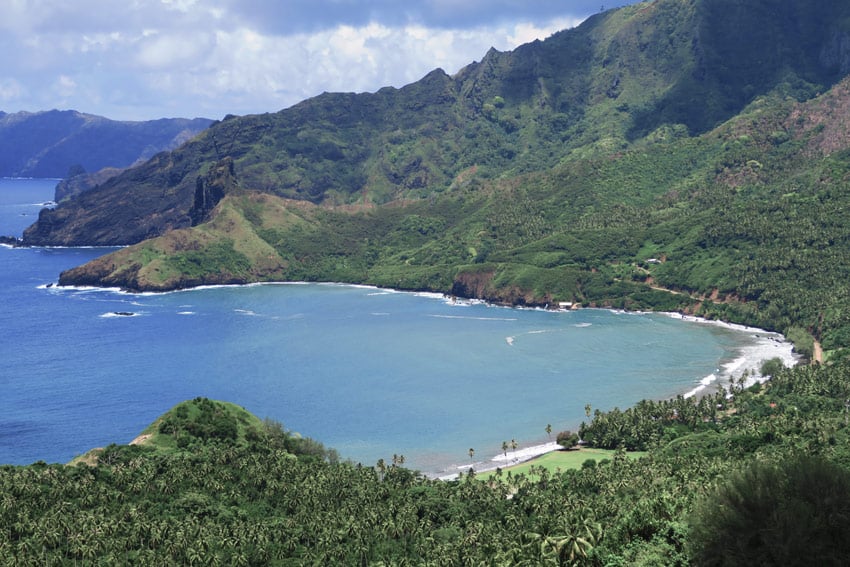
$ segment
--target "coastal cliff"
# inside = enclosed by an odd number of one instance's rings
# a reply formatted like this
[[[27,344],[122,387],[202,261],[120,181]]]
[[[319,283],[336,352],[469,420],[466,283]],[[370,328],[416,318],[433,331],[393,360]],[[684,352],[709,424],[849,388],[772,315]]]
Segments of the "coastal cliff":
[[[850,290],[846,277],[850,229],[838,213],[850,205],[844,186],[850,158],[850,139],[844,134],[850,90],[844,44],[850,6],[826,2],[806,10],[798,4],[757,1],[733,6],[725,0],[655,0],[596,15],[578,27],[504,53],[494,50],[452,76],[438,69],[412,85],[360,94],[324,94],[274,114],[226,118],[174,152],[164,153],[43,214],[22,238],[28,245],[134,245],[60,276],[61,284],[116,285],[135,290],[165,290],[204,284],[291,280],[363,283],[408,290],[427,290],[518,305],[573,304],[682,311],[780,331],[792,330],[818,338],[828,351],[850,344],[850,323],[841,307]]]

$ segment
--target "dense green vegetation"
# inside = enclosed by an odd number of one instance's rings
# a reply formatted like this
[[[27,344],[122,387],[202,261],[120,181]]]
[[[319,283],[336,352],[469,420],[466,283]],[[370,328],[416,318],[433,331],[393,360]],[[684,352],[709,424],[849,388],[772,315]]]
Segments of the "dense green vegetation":
[[[802,352],[813,355],[817,338],[832,357],[850,343],[847,271],[850,267],[850,234],[842,215],[848,203],[850,83],[842,79],[850,64],[833,39],[845,36],[850,8],[840,3],[820,3],[812,11],[793,3],[762,0],[741,6],[721,0],[656,1],[596,15],[583,25],[507,53],[491,52],[453,77],[438,71],[407,87],[370,94],[326,94],[276,114],[227,118],[176,152],[161,155],[83,199],[46,214],[24,239],[40,244],[42,237],[65,243],[65,229],[83,231],[72,238],[113,243],[148,237],[159,230],[151,218],[174,228],[191,222],[197,225],[176,237],[174,232],[63,275],[59,282],[116,285],[134,289],[166,289],[212,283],[284,280],[338,281],[437,291],[515,304],[549,305],[561,301],[622,308],[684,311],[789,333]],[[137,197],[138,208],[113,207],[129,195]]]
[[[825,364],[788,369],[766,360],[770,383],[699,398],[641,402],[630,408],[598,409],[578,431],[585,444],[614,452],[610,459],[558,471],[537,465],[529,475],[507,471],[479,480],[473,474],[451,482],[432,481],[404,468],[400,457],[375,465],[336,462],[334,452],[227,406],[201,399],[179,407],[152,426],[147,444],[103,449],[97,465],[0,467],[0,563],[292,564],[393,565],[632,565],[841,564],[850,540],[848,513],[850,346],[850,230],[843,213],[850,208],[850,62],[843,47],[850,32],[850,6],[840,2],[797,3],[774,0],[656,0],[597,15],[580,27],[506,53],[493,52],[451,78],[439,70],[403,89],[384,89],[374,94],[323,95],[276,114],[226,119],[176,152],[165,154],[44,215],[25,237],[31,243],[129,243],[170,231],[63,274],[60,283],[119,284],[132,289],[168,289],[208,283],[283,280],[340,281],[432,290],[514,304],[553,305],[556,301],[634,309],[675,310],[782,331],[810,358],[826,347]],[[626,449],[646,451],[640,459],[626,458]]]
[[[601,461],[588,460],[581,467],[554,471],[536,465],[528,475],[506,471],[481,481],[472,474],[455,481],[429,480],[399,466],[400,457],[373,467],[339,461],[319,444],[291,434],[275,423],[261,422],[240,408],[199,398],[178,406],[147,429],[156,436],[141,445],[111,446],[99,452],[99,464],[0,466],[0,565],[98,563],[292,565],[312,564],[457,565],[727,565],[764,563],[840,565],[846,555],[849,534],[850,429],[845,401],[850,398],[850,363],[780,370],[766,386],[735,387],[732,398],[644,403],[629,412],[597,412],[585,428],[601,439],[647,437],[645,456],[629,460],[622,448]],[[659,427],[658,413],[668,416]]]

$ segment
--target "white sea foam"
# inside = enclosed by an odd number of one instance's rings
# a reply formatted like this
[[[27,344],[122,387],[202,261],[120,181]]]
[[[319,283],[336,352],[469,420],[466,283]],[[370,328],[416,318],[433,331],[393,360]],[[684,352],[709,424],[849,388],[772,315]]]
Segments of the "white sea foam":
[[[767,378],[759,374],[763,362],[778,357],[786,367],[795,366],[799,361],[800,357],[793,352],[793,345],[780,334],[767,331],[753,327],[673,313],[665,313],[670,317],[691,323],[711,325],[748,334],[752,336],[752,343],[739,347],[738,356],[729,361],[724,363],[712,374],[702,379],[697,387],[686,393],[684,397],[690,397],[698,394],[714,384],[719,383],[727,387],[733,379],[738,379],[746,373],[748,377],[744,386],[749,386],[758,382],[764,382]]]
[[[197,313],[193,311],[181,311],[176,313],[179,315],[196,315]]]
[[[132,312],[133,313],[127,312],[108,312],[100,315],[100,318],[128,318],[140,316],[140,313]]]
[[[428,292],[413,292],[415,296],[419,297],[435,299],[442,299],[446,296],[442,293]]]
[[[586,322],[581,322],[583,323],[578,323],[573,326],[576,328],[586,328],[592,326],[592,323]]]
[[[506,342],[509,346],[513,346],[515,338],[511,336],[505,338]]]
[[[699,385],[692,390],[684,394],[684,397],[687,398],[692,397],[698,394],[702,391],[706,389],[718,380],[718,375],[713,373],[700,380]]]
[[[457,316],[455,315],[429,314],[428,317],[436,318],[449,319],[477,320],[482,321],[505,321],[509,322],[518,320],[515,318],[483,317]]]
[[[469,463],[454,465],[448,469],[463,472],[471,468],[478,473],[491,471],[495,469],[522,463],[551,452],[561,450],[561,448],[556,442],[549,442],[541,445],[535,445],[500,453],[486,462],[480,461],[473,463]],[[453,480],[459,478],[457,472],[438,476],[439,480]]]
[[[562,448],[556,442],[549,442],[544,444],[531,446],[515,450],[517,451],[509,450],[506,452],[500,453],[491,459],[492,462],[497,463],[501,466],[505,464],[514,464],[523,462],[550,452],[556,451]]]

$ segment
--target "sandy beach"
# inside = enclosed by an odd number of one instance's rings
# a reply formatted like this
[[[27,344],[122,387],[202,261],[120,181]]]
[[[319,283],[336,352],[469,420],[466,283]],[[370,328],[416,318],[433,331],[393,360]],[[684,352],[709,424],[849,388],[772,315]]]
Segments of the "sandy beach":
[[[765,381],[769,378],[760,375],[760,369],[764,361],[778,357],[787,368],[798,364],[801,357],[793,352],[793,346],[783,335],[761,329],[670,312],[662,314],[689,323],[711,325],[721,327],[750,335],[751,342],[741,346],[737,357],[723,364],[713,373],[701,379],[694,388],[684,393],[684,397],[693,397],[722,387],[727,390],[732,380],[738,380],[747,372],[746,386]],[[457,472],[447,472],[437,477],[442,480],[453,480],[473,467],[476,472],[485,472],[522,463],[560,449],[556,442],[519,447],[516,451],[509,450],[505,453],[500,453],[489,459],[456,465]]]
[[[481,461],[457,466],[457,472],[439,476],[439,480],[453,480],[457,478],[459,474],[466,473],[471,467],[476,473],[485,472],[514,465],[525,462],[554,451],[562,449],[557,443],[553,442],[546,442],[548,443],[520,448],[514,451],[509,449],[506,453],[500,453],[487,461]]]
[[[721,387],[728,389],[732,379],[738,380],[747,372],[745,387],[768,379],[760,374],[761,365],[766,361],[778,357],[787,368],[798,365],[801,357],[793,351],[793,345],[783,335],[761,329],[674,313],[665,313],[669,317],[696,324],[711,325],[732,330],[750,335],[752,343],[741,346],[737,357],[723,364],[713,373],[705,377],[691,390],[684,394],[687,397],[698,395],[710,388]]]

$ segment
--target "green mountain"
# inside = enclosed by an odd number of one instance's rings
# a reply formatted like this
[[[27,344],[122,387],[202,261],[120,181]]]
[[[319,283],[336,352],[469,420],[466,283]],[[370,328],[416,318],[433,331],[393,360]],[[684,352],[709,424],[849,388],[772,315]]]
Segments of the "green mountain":
[[[135,122],[110,120],[103,117],[72,111],[51,110],[42,112],[0,113],[0,177],[28,177],[65,178],[71,168],[93,172],[108,167],[124,168],[149,159],[156,153],[175,148],[207,127],[212,121],[204,118],[186,119],[177,118]]]
[[[275,114],[225,118],[174,152],[165,153],[42,215],[23,235],[26,245],[135,244],[61,275],[60,284],[119,285],[129,289],[164,290],[203,284],[282,280],[346,281],[409,289],[428,289],[516,304],[544,305],[564,302],[632,308],[675,309],[785,331],[813,355],[812,336],[830,350],[850,344],[850,320],[846,311],[849,233],[840,211],[849,206],[846,188],[850,142],[846,134],[850,63],[850,6],[833,2],[654,0],[599,14],[579,26],[504,54],[493,50],[452,77],[439,70],[402,89],[387,88],[371,94],[325,94]]]

